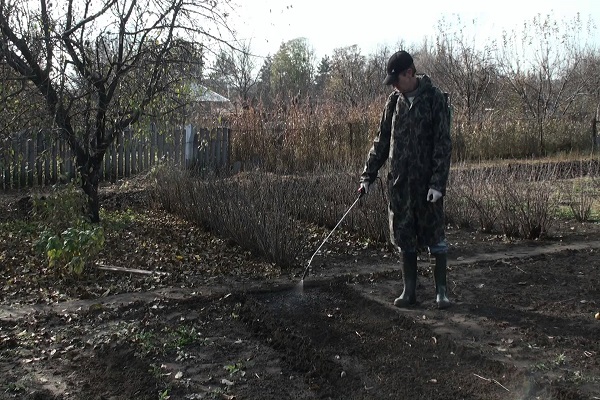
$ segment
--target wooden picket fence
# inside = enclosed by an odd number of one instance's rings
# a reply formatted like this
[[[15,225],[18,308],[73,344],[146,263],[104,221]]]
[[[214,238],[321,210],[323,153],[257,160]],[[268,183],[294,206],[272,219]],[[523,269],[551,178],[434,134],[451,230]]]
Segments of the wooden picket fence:
[[[121,133],[106,153],[102,164],[101,181],[113,181],[131,176],[148,170],[158,163],[165,163],[187,168],[193,168],[203,171],[223,170],[229,167],[230,137],[230,128],[220,127],[210,129],[204,128],[196,128],[190,125],[181,128],[169,129],[167,133],[162,133],[152,124],[148,134],[135,134],[133,130],[127,130]],[[45,131],[25,132],[0,142],[0,189],[7,190],[38,186],[46,186],[66,181],[75,176],[75,164],[74,157],[67,143]]]

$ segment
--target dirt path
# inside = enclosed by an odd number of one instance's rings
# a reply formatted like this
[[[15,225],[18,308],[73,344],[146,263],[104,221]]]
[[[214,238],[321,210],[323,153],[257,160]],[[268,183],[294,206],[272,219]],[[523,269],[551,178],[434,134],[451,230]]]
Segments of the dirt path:
[[[6,306],[0,305],[0,320],[16,320],[32,314],[48,312],[52,313],[75,312],[96,307],[106,307],[113,308],[137,302],[143,302],[147,303],[160,299],[183,299],[187,297],[200,295],[207,296],[224,295],[233,291],[252,291],[281,286],[285,287],[299,282],[299,280],[282,278],[261,283],[243,282],[235,282],[230,285],[207,285],[192,289],[172,288],[160,289],[152,291],[111,295],[102,298],[90,300],[78,300],[49,304]],[[392,274],[398,271],[400,263],[398,258],[384,254],[382,259],[382,252],[373,252],[363,257],[372,258],[374,262],[364,263],[354,259],[349,261],[347,256],[321,257],[329,260],[329,263],[312,266],[307,279],[316,279],[320,281],[346,276],[352,277],[365,276],[372,274]],[[518,245],[493,252],[454,257],[450,254],[450,267],[454,266],[474,264],[481,262],[508,262],[507,260],[528,258],[568,251],[579,251],[600,249],[600,240],[592,240],[584,242],[568,243],[547,243],[533,247],[529,245]]]

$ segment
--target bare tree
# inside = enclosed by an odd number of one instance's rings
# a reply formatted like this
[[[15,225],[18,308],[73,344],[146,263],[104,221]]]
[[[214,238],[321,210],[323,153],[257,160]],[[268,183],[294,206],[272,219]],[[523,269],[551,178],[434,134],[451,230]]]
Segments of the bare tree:
[[[431,66],[431,75],[437,84],[452,94],[453,104],[456,113],[463,116],[467,125],[470,126],[477,117],[482,115],[484,107],[493,106],[493,96],[490,92],[490,87],[494,86],[495,80],[497,76],[492,58],[492,49],[488,45],[480,49],[475,36],[470,36],[467,32],[467,28],[458,16],[455,22],[449,23],[443,19],[438,22],[438,32],[436,37],[434,61]],[[476,20],[472,24],[476,26]]]
[[[368,56],[364,56],[358,46],[353,45],[334,49],[332,57],[330,61],[331,69],[329,73],[326,90],[327,95],[334,101],[349,106],[364,106],[370,103],[380,95],[388,90],[382,83],[385,76],[385,67],[390,51],[385,47],[380,48],[374,53]]]
[[[331,64],[332,70],[327,92],[332,99],[337,102],[349,106],[356,106],[364,103],[363,95],[364,93],[366,58],[361,52],[357,45],[345,47],[334,49]]]
[[[27,102],[21,101],[25,94],[33,94],[26,89],[32,85],[27,80],[17,74],[0,59],[0,82],[3,82],[0,86],[0,141],[5,140],[15,133],[19,131],[34,119],[39,120],[39,111],[30,104],[43,100],[39,97],[32,101]]]
[[[580,79],[572,72],[582,69],[588,46],[584,36],[584,25],[579,16],[571,21],[558,21],[551,15],[538,15],[529,23],[525,23],[521,32],[504,32],[502,47],[498,49],[497,63],[503,78],[520,100],[520,109],[526,118],[530,118],[536,123],[539,153],[544,153],[545,125],[551,118],[564,116],[585,90],[591,75]]]
[[[376,100],[381,103],[381,100],[377,99],[381,96],[387,96],[389,93],[389,88],[382,84],[386,74],[386,68],[389,57],[393,52],[391,49],[386,46],[380,46],[372,52],[367,58],[366,73],[367,80],[366,85],[367,95],[371,101]],[[404,46],[399,47],[404,49]]]
[[[272,108],[274,103],[273,95],[273,91],[271,86],[272,64],[272,58],[268,55],[263,62],[258,75],[257,90],[258,100],[264,105],[268,108]]]
[[[256,57],[251,54],[251,42],[245,42],[240,45],[239,49],[228,46],[223,47],[217,56],[210,78],[221,88],[223,93],[229,96],[234,95],[240,103],[244,106],[248,105],[250,94],[257,84],[258,80],[258,74],[256,70]]]
[[[600,57],[596,49],[592,49],[584,54],[578,68],[567,72],[573,78],[569,90],[578,89],[579,96],[575,98],[569,110],[569,117],[584,120],[589,120],[590,124],[592,144],[592,150],[596,151],[598,147],[598,123],[600,116]]]
[[[123,129],[140,121],[151,112],[167,112],[166,107],[176,108],[182,105],[177,102],[169,102],[176,88],[180,91],[196,72],[198,65],[189,60],[199,60],[201,52],[196,40],[220,40],[221,33],[227,30],[226,20],[228,0],[67,0],[59,3],[48,0],[40,0],[36,3],[26,0],[0,0],[0,56],[21,80],[26,81],[22,88],[34,91],[44,101],[37,107],[45,110],[56,136],[68,143],[75,157],[75,162],[82,188],[89,198],[89,215],[92,222],[99,222],[98,182],[101,164],[108,147]],[[36,97],[27,97],[32,102]]]
[[[330,80],[332,71],[330,58],[328,56],[324,56],[319,63],[316,70],[315,81],[315,96],[319,97],[323,96],[324,91]]]

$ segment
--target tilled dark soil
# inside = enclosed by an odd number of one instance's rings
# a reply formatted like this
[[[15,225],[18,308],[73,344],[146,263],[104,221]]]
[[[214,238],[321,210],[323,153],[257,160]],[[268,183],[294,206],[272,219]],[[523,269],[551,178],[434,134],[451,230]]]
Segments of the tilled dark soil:
[[[407,312],[418,324],[429,326],[437,336],[476,351],[482,359],[500,361],[503,365],[516,368],[521,373],[503,376],[476,372],[481,378],[495,379],[508,389],[502,398],[515,399],[600,399],[600,322],[594,318],[600,307],[599,273],[600,269],[596,249],[579,251],[566,251],[553,254],[519,258],[504,258],[500,260],[455,265],[450,273],[454,305],[448,312],[440,312],[434,308],[433,278],[430,267],[425,263],[420,266],[420,305]],[[392,273],[385,273],[373,279],[357,279],[354,287],[364,295],[386,305],[398,291],[400,276],[394,282]]]
[[[596,399],[600,397],[600,322],[593,319],[600,298],[597,253],[582,250],[532,258],[458,265],[451,270],[453,307],[445,311],[435,310],[429,265],[420,265],[420,303],[412,309],[397,309],[390,305],[400,286],[397,272],[307,280],[302,288],[299,284],[278,284],[266,289],[204,295],[198,292],[179,298],[164,297],[110,307],[95,302],[86,308],[36,314],[14,320],[0,322],[1,388],[0,398],[73,399],[194,399],[198,398],[259,399],[376,399],[391,398],[442,399]]]
[[[439,338],[429,326],[420,324],[411,317],[362,296],[343,282],[333,281],[321,286],[308,288],[301,292],[267,293],[249,298],[245,301],[244,314],[253,331],[286,353],[286,359],[295,370],[303,372],[311,388],[322,397],[341,399],[404,398],[442,399],[477,398],[496,399],[505,398],[506,390],[472,377],[476,373],[488,376],[501,376],[505,381],[520,378],[520,372],[508,365],[481,357],[478,353],[453,341],[450,337]]]

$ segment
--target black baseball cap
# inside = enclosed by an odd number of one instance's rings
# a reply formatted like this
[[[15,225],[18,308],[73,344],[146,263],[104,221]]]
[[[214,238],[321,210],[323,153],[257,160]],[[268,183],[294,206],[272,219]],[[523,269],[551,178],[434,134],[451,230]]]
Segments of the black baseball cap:
[[[399,74],[403,72],[409,68],[413,65],[413,59],[411,55],[407,52],[402,50],[395,53],[389,58],[386,69],[387,75],[383,82],[384,85],[389,85],[395,82]]]

